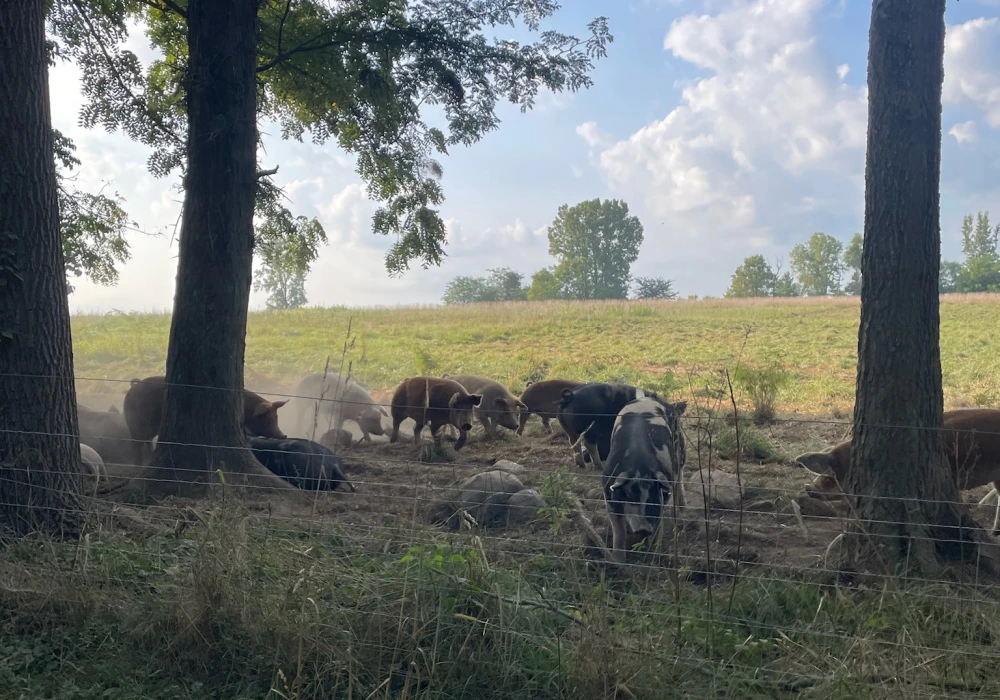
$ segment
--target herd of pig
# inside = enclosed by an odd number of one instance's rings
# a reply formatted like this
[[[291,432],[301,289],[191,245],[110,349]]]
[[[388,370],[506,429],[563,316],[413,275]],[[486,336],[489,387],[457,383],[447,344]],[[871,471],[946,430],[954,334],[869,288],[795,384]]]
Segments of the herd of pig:
[[[614,556],[622,556],[628,531],[639,536],[656,532],[664,505],[684,506],[683,472],[686,460],[685,438],[680,422],[687,402],[670,402],[654,393],[628,384],[577,382],[560,378],[530,383],[519,397],[491,378],[469,375],[406,378],[395,389],[387,412],[359,382],[333,374],[314,374],[302,379],[291,399],[271,401],[244,389],[244,426],[253,453],[268,469],[299,488],[335,490],[342,485],[355,489],[345,476],[345,465],[333,450],[353,444],[353,434],[343,427],[349,420],[359,427],[362,444],[386,433],[383,418],[391,419],[390,442],[397,443],[402,422],[413,420],[413,443],[420,446],[422,429],[429,426],[433,440],[440,441],[443,431],[457,431],[454,449],[461,450],[476,420],[491,437],[502,427],[522,436],[529,417],[536,414],[551,434],[550,420],[556,419],[566,435],[578,467],[585,468],[588,462],[603,472],[603,489],[612,527]],[[165,377],[133,379],[124,399],[121,415],[114,408],[105,413],[79,406],[81,453],[84,472],[94,477],[133,478],[137,468],[150,464],[161,422]],[[968,409],[945,412],[950,460],[959,488],[967,489],[989,484],[1000,487],[1000,410]],[[802,454],[794,462],[818,475],[813,490],[831,498],[845,481],[851,444],[848,440],[825,451]],[[291,401],[295,410],[289,420],[302,437],[288,437],[279,426],[278,410]],[[1000,498],[993,529],[1000,530]]]

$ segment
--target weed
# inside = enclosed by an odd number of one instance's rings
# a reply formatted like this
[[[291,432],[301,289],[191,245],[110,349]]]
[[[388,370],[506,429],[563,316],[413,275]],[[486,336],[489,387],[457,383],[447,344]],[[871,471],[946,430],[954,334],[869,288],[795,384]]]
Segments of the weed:
[[[713,446],[721,456],[731,459],[736,459],[737,435],[737,429],[739,430],[740,458],[746,460],[754,460],[760,462],[769,462],[777,459],[777,452],[768,437],[758,428],[753,424],[741,419],[736,426],[727,425],[714,437]]]
[[[762,424],[773,422],[777,414],[777,398],[781,391],[789,384],[791,376],[781,365],[779,360],[773,359],[765,364],[757,366],[739,365],[733,375],[733,380],[737,387],[750,396],[752,408],[752,416],[755,423]]]

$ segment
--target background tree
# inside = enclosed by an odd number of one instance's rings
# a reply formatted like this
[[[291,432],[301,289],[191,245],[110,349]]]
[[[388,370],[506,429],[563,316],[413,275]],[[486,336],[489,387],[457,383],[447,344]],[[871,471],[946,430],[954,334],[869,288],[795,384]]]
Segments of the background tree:
[[[731,285],[724,295],[729,298],[764,297],[774,295],[778,279],[774,271],[763,255],[757,254],[744,259],[743,263],[737,268],[731,277]]]
[[[974,220],[970,214],[964,217],[961,230],[964,261],[956,281],[958,291],[967,293],[1000,291],[1000,254],[997,250],[998,236],[1000,232],[1000,224],[995,228],[991,226],[988,212],[979,211]]]
[[[553,268],[543,268],[535,273],[531,279],[531,283],[527,290],[526,296],[529,301],[553,300],[563,298],[563,291],[564,283],[555,273]]]
[[[802,295],[802,290],[800,286],[795,280],[790,272],[786,272],[777,277],[773,296],[778,297],[797,297]]]
[[[55,535],[75,535],[80,507],[80,459],[71,334],[63,251],[60,239],[59,210],[47,73],[44,0],[0,3],[0,56],[4,56],[4,69],[0,73],[0,194],[0,350],[0,423],[0,500],[0,521],[16,535],[38,530]]]
[[[316,258],[318,245],[326,240],[325,232],[317,219],[310,219],[301,216],[293,219],[282,212],[267,219],[256,228],[255,239],[256,256],[261,264],[253,284],[255,290],[268,292],[267,307],[271,309],[289,309],[304,306],[307,300],[304,288],[305,278],[312,260]]]
[[[638,218],[630,215],[627,204],[621,200],[606,200],[595,199],[582,202],[572,207],[561,205],[553,224],[548,228],[549,253],[559,261],[554,274],[563,280],[567,295],[579,299],[626,299],[629,286],[631,264],[637,259],[643,236],[643,228]]]
[[[962,264],[955,261],[942,260],[940,264],[939,291],[940,294],[956,293],[958,290],[958,286],[962,273]]]
[[[860,294],[861,282],[861,273],[863,242],[863,236],[859,233],[855,233],[848,245],[844,250],[843,257],[843,262],[848,272],[851,272],[851,278],[844,288],[844,293],[851,295],[856,295]]]
[[[507,301],[524,301],[527,297],[527,290],[522,287],[523,275],[509,268],[503,267],[487,270],[491,274],[487,277],[458,276],[446,285],[442,301],[448,305],[486,302]]]
[[[835,238],[824,233],[816,232],[805,243],[794,246],[790,253],[790,265],[804,293],[810,296],[836,295],[841,293],[841,282],[845,267],[842,260],[843,244]]]
[[[985,536],[973,520],[954,506],[962,501],[944,454],[942,432],[943,397],[939,339],[940,169],[945,0],[874,0],[871,18],[868,76],[869,98],[859,354],[851,464],[845,486],[868,536],[850,538],[851,564],[903,567],[932,580],[944,573],[943,564],[956,561],[977,562]]]
[[[637,277],[635,280],[635,286],[634,299],[674,299],[678,296],[676,291],[673,290],[672,281],[664,278],[646,277]]]

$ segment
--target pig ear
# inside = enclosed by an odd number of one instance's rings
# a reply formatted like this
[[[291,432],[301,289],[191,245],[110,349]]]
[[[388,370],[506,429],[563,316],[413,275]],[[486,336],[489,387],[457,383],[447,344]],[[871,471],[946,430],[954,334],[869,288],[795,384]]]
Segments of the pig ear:
[[[502,397],[498,396],[497,398],[496,396],[493,403],[497,406],[502,407],[506,407],[506,401],[507,400]]]
[[[480,406],[483,396],[478,394],[472,394],[470,396],[473,406]]]
[[[518,401],[517,404],[517,408],[523,411],[529,411],[529,409],[527,405],[520,401]]]
[[[284,400],[278,401],[272,402],[271,405],[275,411],[288,403],[288,399]]]
[[[253,417],[258,417],[262,416],[272,409],[273,404],[269,402],[265,401],[258,404],[254,409],[253,413]]]
[[[674,404],[674,409],[677,415],[682,415],[686,409],[687,405],[687,401],[681,401]]]
[[[451,397],[448,404],[450,408],[454,408],[457,404],[460,397],[460,393],[456,392]]]
[[[377,407],[380,412],[384,415],[388,417],[389,413],[387,412],[383,406],[379,405]]]

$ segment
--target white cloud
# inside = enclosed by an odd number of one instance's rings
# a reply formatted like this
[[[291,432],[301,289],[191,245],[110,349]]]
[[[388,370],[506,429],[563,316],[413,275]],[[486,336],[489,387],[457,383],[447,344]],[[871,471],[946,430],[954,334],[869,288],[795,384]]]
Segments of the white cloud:
[[[865,141],[866,89],[846,84],[847,67],[836,65],[818,45],[814,24],[823,0],[732,2],[719,14],[686,15],[672,22],[663,44],[674,56],[712,74],[685,84],[680,104],[662,119],[653,122],[600,152],[599,164],[612,187],[622,192],[640,192],[651,215],[664,218],[666,227],[691,237],[768,236],[773,229],[787,225],[788,198],[813,194],[802,182],[803,175],[819,175],[854,196],[860,196]],[[596,123],[578,126],[578,132],[593,147],[599,130]],[[843,208],[842,200],[832,205]]]
[[[994,128],[1000,128],[1000,74],[996,71],[1000,63],[1000,19],[994,17],[973,19],[962,24],[949,26],[946,33],[944,102],[956,104],[970,103],[984,112],[986,124]]]
[[[975,121],[970,120],[965,122],[955,124],[949,129],[948,134],[954,137],[958,143],[963,144],[967,143],[972,144],[977,142],[978,138]]]
[[[589,147],[593,148],[598,147],[604,147],[611,144],[613,140],[610,135],[601,132],[595,121],[588,121],[578,125],[575,129],[576,133],[585,140]]]

